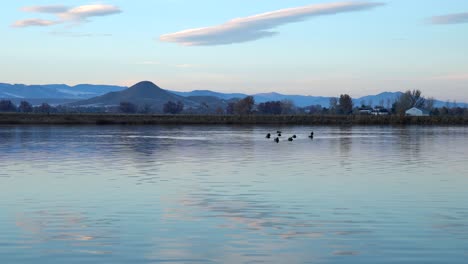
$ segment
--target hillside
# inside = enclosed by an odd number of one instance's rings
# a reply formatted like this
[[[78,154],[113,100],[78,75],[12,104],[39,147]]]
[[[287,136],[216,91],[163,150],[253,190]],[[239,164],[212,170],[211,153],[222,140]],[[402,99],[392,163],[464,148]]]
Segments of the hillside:
[[[111,92],[120,91],[126,88],[121,86],[103,85],[98,85],[82,84],[74,86],[70,86],[63,84],[37,85],[12,84],[0,83],[0,98],[9,99],[55,99],[53,100],[62,99],[76,99],[74,100],[86,99],[105,94]]]
[[[188,97],[196,96],[205,97],[215,97],[226,100],[235,98],[239,98],[240,99],[245,97],[249,95],[241,93],[224,93],[207,90],[196,90],[189,92],[169,91],[170,92],[181,96]]]
[[[116,106],[123,102],[129,102],[141,106],[147,105],[159,110],[160,110],[165,103],[169,101],[175,101],[173,102],[182,101],[186,107],[196,107],[198,104],[184,97],[173,94],[159,87],[153,83],[148,81],[144,81],[139,83],[138,83],[131,87],[119,92],[113,92],[100,96],[85,100],[75,102],[68,105],[73,106]]]

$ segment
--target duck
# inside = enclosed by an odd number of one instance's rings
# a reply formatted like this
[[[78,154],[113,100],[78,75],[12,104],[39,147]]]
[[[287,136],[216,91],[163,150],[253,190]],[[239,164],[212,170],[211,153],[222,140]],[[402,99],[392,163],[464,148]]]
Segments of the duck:
[[[277,137],[273,140],[277,143],[279,143],[279,138]]]
[[[294,140],[292,139],[294,138],[290,137],[289,136],[288,141],[292,142]]]
[[[271,138],[271,134],[269,132],[266,136],[267,139],[270,139]]]
[[[309,138],[313,139],[314,137],[314,132],[311,132],[310,136],[309,134]]]
[[[278,133],[278,137],[281,137],[283,135],[280,133]]]
[[[296,139],[298,137],[295,135],[293,135],[292,138]]]
[[[283,132],[278,130],[277,133],[277,134],[281,134]]]

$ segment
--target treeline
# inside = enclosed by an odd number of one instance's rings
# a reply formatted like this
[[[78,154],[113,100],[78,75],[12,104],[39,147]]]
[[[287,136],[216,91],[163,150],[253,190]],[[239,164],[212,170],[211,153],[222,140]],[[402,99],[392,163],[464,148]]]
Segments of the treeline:
[[[29,103],[29,102],[25,101],[21,101],[19,105],[18,106],[13,103],[9,100],[0,100],[0,112],[10,112],[31,113],[50,113],[53,109],[53,107],[46,103],[42,103],[42,104],[38,106],[34,106]]]
[[[404,116],[407,110],[415,107],[427,111],[432,116],[468,116],[468,108],[458,106],[455,102],[451,105],[448,101],[444,107],[435,107],[435,98],[424,98],[420,90],[408,90],[393,101],[387,99],[386,101],[382,100],[375,106],[373,106],[373,102],[360,102],[360,106],[355,106],[351,97],[346,94],[342,95],[338,98],[331,98],[330,101],[329,107],[315,106],[310,106],[305,108],[309,114],[324,115],[361,115],[365,114],[384,115],[391,115]]]
[[[433,98],[424,98],[420,90],[407,91],[393,101],[387,100],[378,102],[377,106],[370,102],[362,102],[358,105],[354,105],[353,99],[347,94],[343,94],[338,97],[331,97],[328,107],[324,107],[320,105],[301,107],[295,106],[293,102],[289,100],[275,101],[256,103],[252,96],[248,96],[242,99],[233,99],[226,101],[222,101],[224,105],[215,105],[202,102],[199,107],[185,106],[183,102],[177,102],[169,101],[161,106],[143,105],[137,105],[130,102],[121,102],[118,106],[98,107],[89,106],[87,107],[75,107],[64,105],[52,106],[46,103],[40,105],[34,106],[24,100],[17,106],[9,100],[0,100],[0,112],[39,113],[112,113],[139,114],[168,114],[175,115],[179,114],[190,115],[267,115],[331,115],[335,116],[342,115],[391,115],[404,116],[406,111],[411,108],[415,107],[426,110],[432,116],[468,116],[468,109],[465,107],[460,107],[455,104],[448,104],[442,107],[435,107]]]

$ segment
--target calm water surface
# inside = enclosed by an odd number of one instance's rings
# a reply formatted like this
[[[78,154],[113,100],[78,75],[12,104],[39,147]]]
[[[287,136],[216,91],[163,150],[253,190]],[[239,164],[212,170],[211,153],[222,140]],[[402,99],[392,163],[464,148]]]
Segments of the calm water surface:
[[[312,127],[281,127],[285,136],[297,134],[297,141],[275,143],[264,138],[266,133],[276,131],[277,127],[191,126],[100,126],[0,126],[0,263],[320,263],[468,263],[468,127],[355,127],[351,128],[329,127],[313,127],[316,137],[313,141],[307,138]]]

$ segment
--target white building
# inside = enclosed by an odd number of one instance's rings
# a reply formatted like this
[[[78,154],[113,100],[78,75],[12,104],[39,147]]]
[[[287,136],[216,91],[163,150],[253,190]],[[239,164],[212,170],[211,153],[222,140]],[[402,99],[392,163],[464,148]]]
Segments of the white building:
[[[409,116],[428,116],[430,115],[429,111],[421,109],[414,107],[406,111],[406,115]]]

